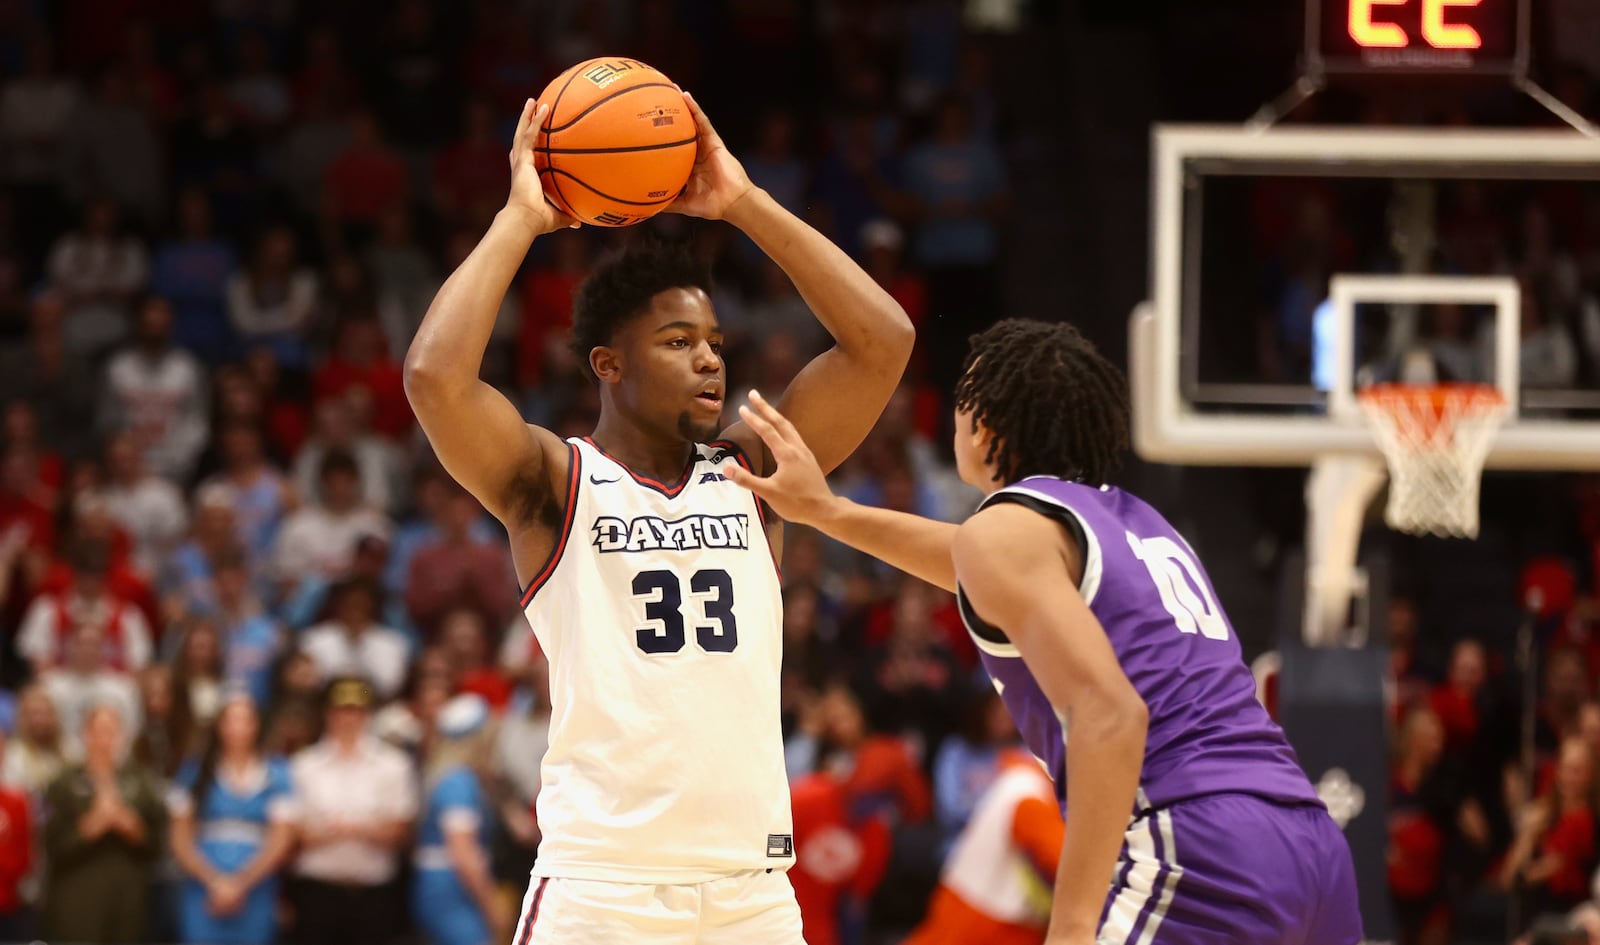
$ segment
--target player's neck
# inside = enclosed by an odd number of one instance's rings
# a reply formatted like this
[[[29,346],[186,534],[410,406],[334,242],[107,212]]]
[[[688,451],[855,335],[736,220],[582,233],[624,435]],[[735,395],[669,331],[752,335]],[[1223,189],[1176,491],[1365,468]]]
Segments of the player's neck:
[[[636,473],[664,482],[674,482],[682,473],[694,447],[678,436],[664,437],[647,431],[613,413],[603,411],[591,439],[607,454]]]

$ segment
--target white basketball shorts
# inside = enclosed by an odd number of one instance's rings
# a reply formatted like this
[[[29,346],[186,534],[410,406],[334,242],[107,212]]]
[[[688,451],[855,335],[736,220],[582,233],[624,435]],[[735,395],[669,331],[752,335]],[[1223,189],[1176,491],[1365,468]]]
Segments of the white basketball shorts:
[[[682,885],[652,885],[546,877],[534,878],[524,898],[513,945],[590,945],[594,943],[623,943],[639,945],[804,945],[801,917],[792,886],[783,870],[745,871],[708,882]]]

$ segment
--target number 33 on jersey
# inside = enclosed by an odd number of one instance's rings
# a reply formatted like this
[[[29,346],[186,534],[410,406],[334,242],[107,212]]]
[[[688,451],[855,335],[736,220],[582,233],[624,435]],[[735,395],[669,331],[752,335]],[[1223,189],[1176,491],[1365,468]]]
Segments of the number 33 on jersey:
[[[792,855],[770,855],[769,837],[791,834],[778,716],[781,655],[781,589],[761,512],[752,494],[724,478],[723,470],[746,459],[734,443],[700,444],[675,483],[662,482],[634,473],[586,438],[569,440],[571,462],[563,532],[553,553],[524,594],[524,611],[550,663],[553,739],[544,761],[539,816],[545,831],[538,870],[597,880],[618,880],[618,836],[638,850],[679,849],[696,870],[660,874],[661,883],[693,883],[732,871],[786,867]],[[629,786],[628,797],[607,796],[600,784]],[[658,863],[629,864],[632,881]],[[604,810],[592,809],[596,798],[608,799]]]

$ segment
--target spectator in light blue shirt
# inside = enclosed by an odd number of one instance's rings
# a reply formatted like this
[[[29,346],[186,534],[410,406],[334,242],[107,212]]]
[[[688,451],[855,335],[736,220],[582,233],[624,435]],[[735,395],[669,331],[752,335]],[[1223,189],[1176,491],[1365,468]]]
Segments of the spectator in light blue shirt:
[[[278,622],[264,610],[258,597],[252,590],[248,562],[243,554],[233,553],[220,556],[213,564],[217,621],[223,652],[223,675],[226,683],[248,693],[256,705],[267,705],[271,697],[273,671],[284,643],[284,634]]]
[[[916,203],[920,226],[915,246],[917,259],[926,268],[989,266],[996,261],[999,247],[995,220],[1004,208],[1008,184],[1002,159],[994,143],[973,133],[970,111],[964,101],[951,96],[940,103],[936,111],[933,138],[912,149],[905,162],[905,183]]]
[[[941,849],[947,852],[970,818],[980,798],[998,774],[1001,750],[1016,742],[1016,729],[997,693],[986,687],[970,696],[964,708],[962,731],[942,742],[934,760],[932,775],[936,817],[939,825]]]
[[[962,99],[952,96],[943,99],[935,111],[933,136],[910,152],[905,162],[904,179],[918,226],[913,251],[927,278],[929,305],[923,336],[927,338],[927,382],[936,388],[954,385],[966,349],[961,339],[1003,315],[998,267],[999,237],[997,221],[1007,208],[1007,182],[1003,162],[996,145],[973,132],[970,110]]]

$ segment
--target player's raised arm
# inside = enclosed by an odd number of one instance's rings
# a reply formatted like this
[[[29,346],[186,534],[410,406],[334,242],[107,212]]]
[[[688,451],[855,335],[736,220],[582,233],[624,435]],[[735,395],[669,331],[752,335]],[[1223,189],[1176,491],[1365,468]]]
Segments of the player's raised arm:
[[[811,449],[794,426],[757,392],[751,392],[752,407],[740,407],[742,420],[762,439],[776,466],[771,475],[761,478],[739,467],[729,467],[726,476],[737,484],[758,494],[783,520],[811,526],[836,539],[937,586],[953,592],[957,585],[950,551],[957,526],[895,511],[859,505],[832,493]]]
[[[1072,748],[1067,766],[1065,834],[1057,874],[1048,941],[1051,945],[1092,945],[1138,790],[1149,712],[1123,671],[1107,635],[1077,589],[1082,555],[1058,525],[1022,505],[1003,503],[983,509],[958,529],[952,552],[962,591],[976,614],[1005,633],[1061,718]]]
[[[510,197],[476,248],[445,282],[431,305],[406,356],[404,380],[406,395],[429,441],[447,471],[510,528],[529,499],[538,499],[542,485],[565,475],[565,449],[556,435],[528,425],[511,402],[480,378],[481,366],[499,307],[533,240],[539,235],[576,224],[547,202],[533,163],[533,140],[547,108],[529,100],[522,113],[510,157],[512,176]],[[532,488],[536,494],[513,496],[514,482]]]
[[[778,402],[826,472],[833,470],[859,445],[878,418],[904,372],[914,341],[914,330],[902,307],[842,250],[753,185],[692,98],[686,95],[698,126],[698,153],[695,168],[681,198],[669,209],[694,216],[725,219],[739,228],[784,270],[836,344],[802,370]],[[736,428],[726,435],[744,445],[755,446]]]

